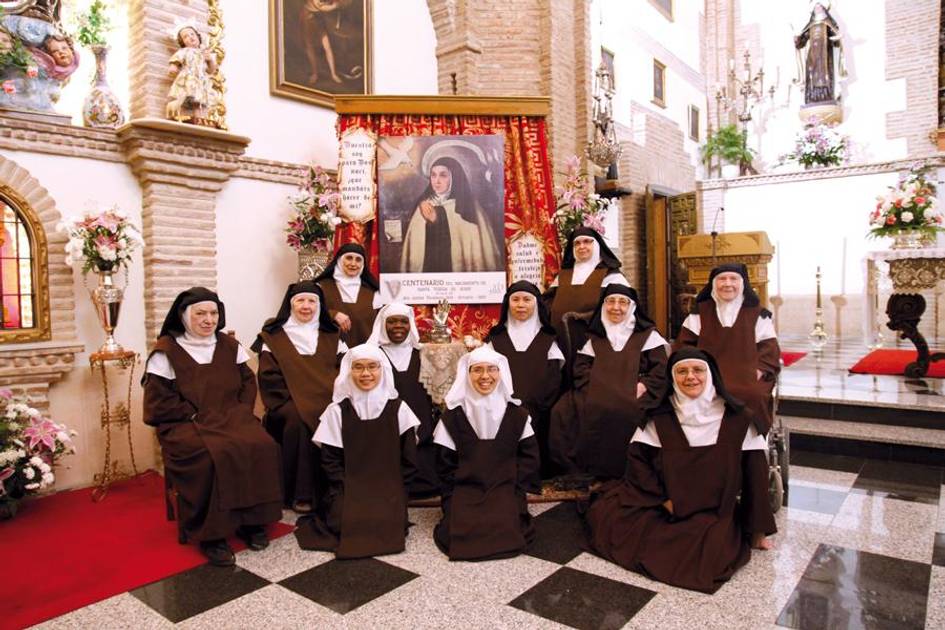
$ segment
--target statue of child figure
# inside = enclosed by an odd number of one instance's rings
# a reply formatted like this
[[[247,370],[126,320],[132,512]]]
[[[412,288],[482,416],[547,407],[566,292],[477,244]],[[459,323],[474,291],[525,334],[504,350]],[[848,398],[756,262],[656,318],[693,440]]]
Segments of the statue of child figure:
[[[208,114],[220,97],[212,83],[212,75],[216,72],[217,64],[215,56],[210,50],[202,48],[203,38],[192,19],[174,26],[172,34],[180,48],[170,59],[168,73],[173,79],[168,95],[168,102],[166,108],[166,117],[172,120],[206,126],[214,126]]]

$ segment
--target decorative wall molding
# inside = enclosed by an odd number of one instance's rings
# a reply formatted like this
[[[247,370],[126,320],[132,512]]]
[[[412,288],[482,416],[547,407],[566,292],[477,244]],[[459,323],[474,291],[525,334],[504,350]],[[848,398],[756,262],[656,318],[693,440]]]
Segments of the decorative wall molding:
[[[728,179],[714,179],[697,181],[696,185],[697,189],[704,191],[766,185],[843,177],[849,177],[882,173],[905,171],[915,164],[920,163],[938,167],[945,166],[945,156],[934,156],[920,159],[906,159],[893,161],[824,168],[786,173],[765,174]]]
[[[302,177],[307,173],[308,165],[302,164],[268,160],[243,156],[239,160],[239,169],[234,173],[233,177],[297,185]]]

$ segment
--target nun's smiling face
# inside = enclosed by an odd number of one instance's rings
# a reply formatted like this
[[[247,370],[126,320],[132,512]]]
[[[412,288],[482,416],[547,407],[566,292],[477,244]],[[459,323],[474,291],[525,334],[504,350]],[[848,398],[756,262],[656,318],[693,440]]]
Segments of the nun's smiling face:
[[[213,334],[216,330],[219,320],[219,312],[216,303],[208,301],[197,303],[190,307],[189,312],[189,326],[195,333],[203,337],[207,337]]]
[[[714,280],[714,287],[720,298],[726,301],[730,301],[736,299],[740,293],[743,281],[740,274],[733,272],[724,272],[717,275]]]
[[[365,391],[370,391],[377,387],[379,383],[381,374],[381,365],[377,360],[368,358],[354,360],[351,365],[351,376],[352,380],[358,389]]]
[[[525,322],[532,316],[535,311],[536,305],[536,299],[534,295],[526,292],[514,292],[509,299],[509,310],[510,314],[515,320]]]
[[[673,376],[675,383],[683,394],[691,398],[697,398],[705,390],[708,371],[707,365],[703,361],[691,359],[678,362],[673,367]]]
[[[490,394],[496,389],[500,374],[500,370],[498,366],[487,363],[481,363],[470,366],[469,371],[469,380],[476,392],[482,395],[486,395]]]
[[[349,252],[343,255],[339,261],[344,274],[350,277],[354,277],[360,275],[363,267],[363,257],[357,253]]]
[[[314,295],[300,294],[293,297],[291,301],[291,309],[293,317],[298,321],[302,323],[308,323],[313,319],[318,311],[319,307],[318,299]]]
[[[614,324],[621,323],[626,319],[630,307],[631,299],[624,295],[613,294],[606,297],[603,304],[603,311],[608,321]]]
[[[385,320],[385,329],[388,337],[393,344],[400,344],[406,340],[410,331],[410,319],[405,315],[390,315]]]
[[[591,259],[593,255],[596,242],[594,238],[589,236],[578,236],[573,243],[573,252],[577,262],[585,262]]]

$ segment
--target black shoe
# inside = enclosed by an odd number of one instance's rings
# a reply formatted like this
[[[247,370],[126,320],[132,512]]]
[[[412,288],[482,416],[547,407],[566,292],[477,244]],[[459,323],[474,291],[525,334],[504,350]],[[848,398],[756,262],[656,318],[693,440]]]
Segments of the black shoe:
[[[232,550],[224,539],[219,539],[210,541],[201,541],[199,545],[200,550],[207,557],[209,565],[224,567],[235,565],[235,557]]]
[[[247,545],[251,549],[255,551],[263,550],[269,546],[269,540],[264,527],[258,526],[242,526],[237,529],[237,534]]]

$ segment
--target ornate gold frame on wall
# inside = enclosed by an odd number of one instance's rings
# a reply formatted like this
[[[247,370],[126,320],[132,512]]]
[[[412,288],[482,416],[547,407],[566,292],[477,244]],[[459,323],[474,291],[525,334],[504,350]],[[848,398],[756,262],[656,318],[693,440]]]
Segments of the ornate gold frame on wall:
[[[288,81],[285,76],[284,57],[285,52],[282,22],[284,0],[269,0],[269,42],[270,94],[302,101],[329,108],[334,107],[335,97],[352,96],[351,94],[333,94]],[[362,0],[364,9],[364,30],[363,35],[364,65],[366,94],[372,93],[374,88],[373,65],[373,21],[372,0]]]
[[[32,275],[34,299],[33,305],[34,315],[34,327],[24,328],[5,330],[0,328],[0,344],[20,343],[51,340],[51,329],[49,299],[48,256],[48,245],[44,229],[39,218],[31,206],[22,195],[8,185],[0,183],[0,200],[8,204],[18,213],[27,232],[31,245]]]

